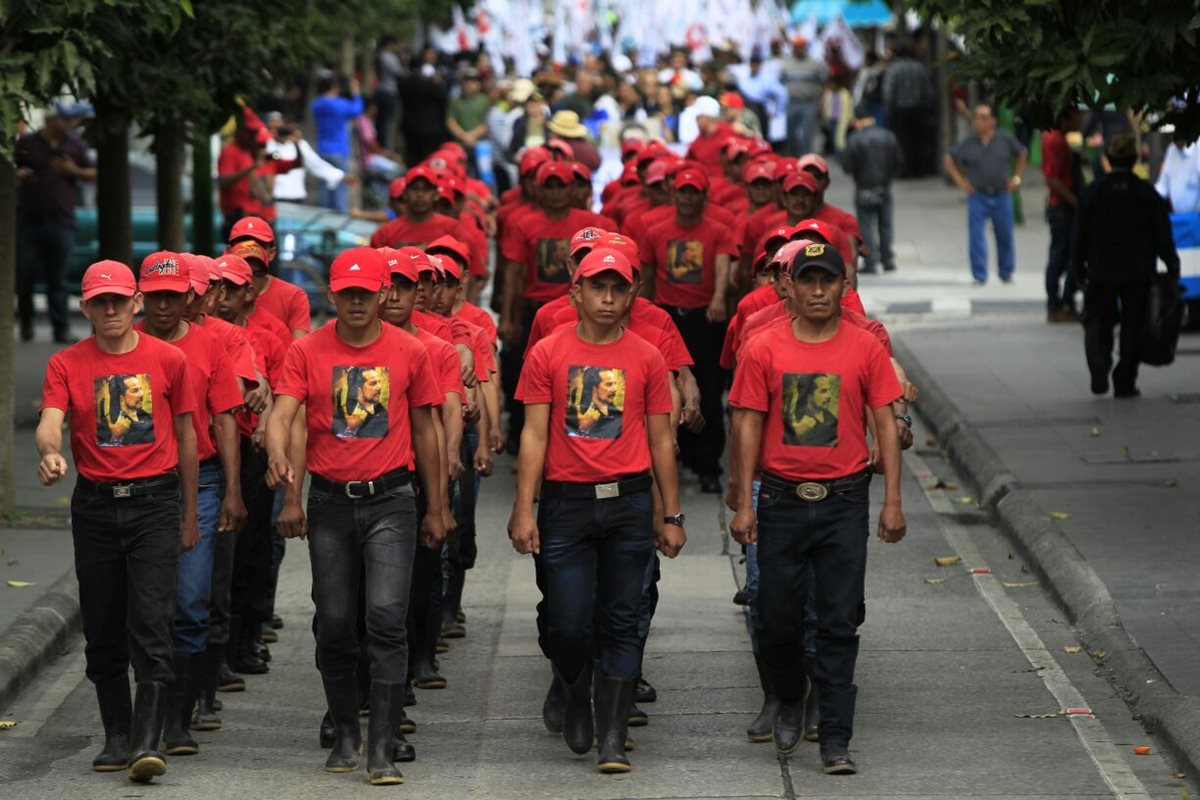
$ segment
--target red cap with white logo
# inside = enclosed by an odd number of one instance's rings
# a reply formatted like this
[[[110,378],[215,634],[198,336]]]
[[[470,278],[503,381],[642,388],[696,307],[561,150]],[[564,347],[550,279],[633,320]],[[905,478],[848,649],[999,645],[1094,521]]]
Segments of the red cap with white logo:
[[[386,263],[384,256],[371,247],[355,247],[345,251],[335,258],[330,268],[329,286],[331,291],[338,292],[351,288],[361,288],[370,291],[379,291],[385,283]]]
[[[82,279],[82,299],[86,301],[101,294],[113,294],[123,296],[133,296],[137,291],[136,281],[131,269],[124,264],[110,259],[91,264],[85,272]]]

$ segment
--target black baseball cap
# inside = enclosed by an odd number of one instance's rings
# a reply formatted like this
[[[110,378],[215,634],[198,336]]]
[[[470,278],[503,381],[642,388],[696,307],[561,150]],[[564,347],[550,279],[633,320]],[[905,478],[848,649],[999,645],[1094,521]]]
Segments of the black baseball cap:
[[[796,278],[805,268],[814,267],[822,269],[835,276],[844,276],[845,270],[843,258],[834,245],[822,243],[809,243],[797,254],[791,265],[790,274]]]

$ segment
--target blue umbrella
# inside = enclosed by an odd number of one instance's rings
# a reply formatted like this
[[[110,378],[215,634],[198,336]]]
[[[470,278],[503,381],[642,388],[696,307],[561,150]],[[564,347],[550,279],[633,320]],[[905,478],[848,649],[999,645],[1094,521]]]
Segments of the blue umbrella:
[[[851,27],[869,27],[886,25],[893,20],[892,11],[883,0],[865,0],[859,3],[852,0],[800,0],[792,6],[791,16],[794,23],[800,24],[815,16],[818,25],[824,25],[834,20],[840,13]]]

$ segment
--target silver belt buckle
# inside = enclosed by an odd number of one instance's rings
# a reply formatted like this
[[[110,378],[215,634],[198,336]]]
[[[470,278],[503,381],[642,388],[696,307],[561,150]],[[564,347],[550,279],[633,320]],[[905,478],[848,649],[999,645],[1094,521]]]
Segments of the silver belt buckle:
[[[806,482],[799,484],[796,488],[796,494],[801,499],[810,502],[817,502],[823,500],[828,496],[829,492],[828,488],[822,484],[814,482]]]
[[[350,499],[363,499],[366,497],[373,496],[375,493],[374,481],[351,481],[346,483],[344,489],[346,496]],[[352,487],[366,485],[367,489],[366,494],[355,494]]]
[[[619,483],[614,481],[613,483],[599,484],[595,486],[595,495],[596,499],[612,499],[620,496]]]
[[[128,498],[132,497],[132,485],[115,485],[113,488],[113,498]]]

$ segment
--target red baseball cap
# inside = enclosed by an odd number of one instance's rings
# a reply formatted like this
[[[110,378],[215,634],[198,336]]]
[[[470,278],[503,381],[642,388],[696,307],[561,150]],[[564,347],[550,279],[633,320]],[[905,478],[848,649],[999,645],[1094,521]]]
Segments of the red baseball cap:
[[[111,294],[128,297],[133,296],[137,291],[136,281],[132,271],[127,265],[111,260],[104,260],[89,265],[82,278],[82,298],[85,302],[98,295]]]
[[[351,288],[360,288],[369,291],[379,291],[386,282],[387,269],[386,258],[374,249],[369,247],[354,247],[343,252],[335,258],[331,265],[329,275],[329,286],[331,291],[336,293]]]
[[[591,170],[585,165],[577,161],[571,162],[571,165],[573,178],[577,180],[582,180],[587,182],[591,182],[592,178]]]
[[[234,244],[229,247],[227,252],[238,256],[245,260],[249,263],[252,259],[260,262],[265,269],[269,266],[269,257],[267,251],[258,242],[250,240],[243,240]]]
[[[744,98],[739,93],[731,91],[726,91],[719,96],[719,101],[722,106],[726,106],[738,109],[743,109],[746,107]]]
[[[824,176],[828,176],[829,170],[826,160],[821,156],[815,153],[810,153],[800,157],[797,161],[797,165],[799,169],[804,170],[810,167],[815,169]]]
[[[767,255],[765,251],[760,249],[755,256],[751,268],[751,275],[756,275],[764,270],[767,265]]]
[[[660,142],[652,141],[643,147],[636,157],[637,168],[640,169],[649,162],[671,152],[668,147]]]
[[[209,288],[209,273],[208,260],[203,257],[189,253],[180,253],[179,256],[183,262],[187,264],[191,287],[197,296],[203,296]]]
[[[407,179],[403,176],[394,179],[390,182],[388,191],[390,199],[395,199],[401,196],[404,192],[407,186]]]
[[[644,181],[644,185],[651,185],[656,184],[665,180],[668,174],[668,168],[672,162],[667,159],[657,159],[651,163],[647,169]]]
[[[408,170],[404,176],[407,182],[406,187],[412,185],[417,179],[423,179],[428,182],[435,188],[439,185],[440,180],[436,173],[430,167],[423,165],[418,165]]]
[[[793,229],[787,226],[782,226],[771,229],[757,241],[756,251],[765,251],[769,243],[774,240],[779,239],[785,242],[790,240]]]
[[[758,180],[764,180],[773,181],[776,173],[776,165],[774,161],[766,160],[752,160],[745,164],[742,171],[742,175],[744,183],[751,183]]]
[[[632,138],[626,138],[621,141],[621,160],[626,161],[635,155],[645,147],[645,143],[641,140]]]
[[[571,183],[573,179],[573,166],[572,162],[560,161],[547,161],[538,168],[536,178],[538,185],[544,185],[552,178],[556,178],[565,184]]]
[[[540,165],[549,161],[553,158],[551,151],[546,148],[541,146],[537,146],[525,150],[520,158],[519,165],[519,174],[523,176],[537,170]]]
[[[631,239],[617,232],[609,232],[601,236],[596,246],[602,248],[610,248],[616,250],[622,254],[629,260],[633,273],[637,274],[640,270],[640,257],[638,245]]]
[[[447,189],[460,196],[465,196],[465,188],[462,181],[453,175],[448,175],[442,178],[439,185],[447,188]]]
[[[710,183],[706,174],[703,170],[690,166],[679,169],[674,176],[674,187],[678,189],[689,186],[703,192],[707,190]]]
[[[801,221],[791,228],[788,238],[794,240],[801,238],[805,238],[810,234],[815,234],[828,243],[835,243],[838,236],[833,226],[821,220],[810,218]]]
[[[415,283],[419,281],[419,264],[417,259],[412,258],[396,249],[389,247],[382,247],[376,249],[384,259],[387,273],[390,284],[393,275],[399,275],[408,279]],[[424,255],[418,248],[403,248],[407,250],[412,250],[421,255],[420,263],[426,263]]]
[[[769,154],[773,152],[770,144],[766,140],[755,138],[746,143],[748,155],[752,158],[765,154]]]
[[[447,141],[439,147],[439,152],[444,152],[451,153],[454,159],[465,161],[467,157],[466,149],[460,143],[452,141]]]
[[[239,286],[244,286],[252,282],[252,270],[243,258],[230,253],[228,253],[216,260],[216,266],[222,280],[227,280]]]
[[[799,168],[794,160],[786,158],[776,160],[776,164],[775,177],[776,181],[781,183],[790,175],[798,172]]]
[[[569,251],[571,256],[574,257],[579,249],[591,248],[596,246],[598,241],[608,232],[606,230],[596,227],[585,227],[574,234],[570,240]]]
[[[745,142],[736,138],[730,138],[725,144],[722,149],[722,154],[726,160],[732,161],[741,156],[746,156],[749,152]]]
[[[789,192],[795,188],[803,188],[814,194],[820,192],[820,185],[816,177],[807,171],[801,170],[797,170],[790,173],[783,179],[782,188],[784,192]]]
[[[269,223],[257,216],[248,216],[240,219],[232,226],[228,239],[229,243],[244,238],[253,239],[264,244],[274,244],[275,236]]]
[[[571,146],[564,140],[557,138],[552,138],[546,142],[545,147],[552,152],[564,160],[574,160],[574,152]]]
[[[810,240],[789,241],[777,251],[767,264],[765,268],[778,267],[789,272],[792,264],[796,258],[808,245],[813,244]]]
[[[426,252],[431,253],[442,252],[451,254],[464,264],[470,262],[470,250],[467,244],[450,235],[445,235],[435,240],[427,245]]]
[[[452,205],[455,201],[455,195],[452,189],[444,184],[439,184],[436,189],[439,200],[444,200],[448,202]],[[452,180],[452,178],[448,178],[448,180]]]
[[[179,254],[167,251],[160,251],[151,254],[144,258],[141,265],[139,280],[139,288],[142,292],[163,291],[185,293],[191,288],[189,264]]]
[[[596,248],[583,258],[573,276],[573,283],[579,283],[583,278],[593,276],[608,271],[614,271],[629,283],[633,283],[633,276],[632,267],[627,257],[617,250],[612,248]]]
[[[426,254],[429,261],[436,269],[440,270],[443,281],[450,278],[457,280],[461,280],[462,274],[462,268],[456,259],[439,254]]]
[[[635,161],[631,160],[626,163],[619,180],[620,186],[635,186],[639,184],[639,178]]]

